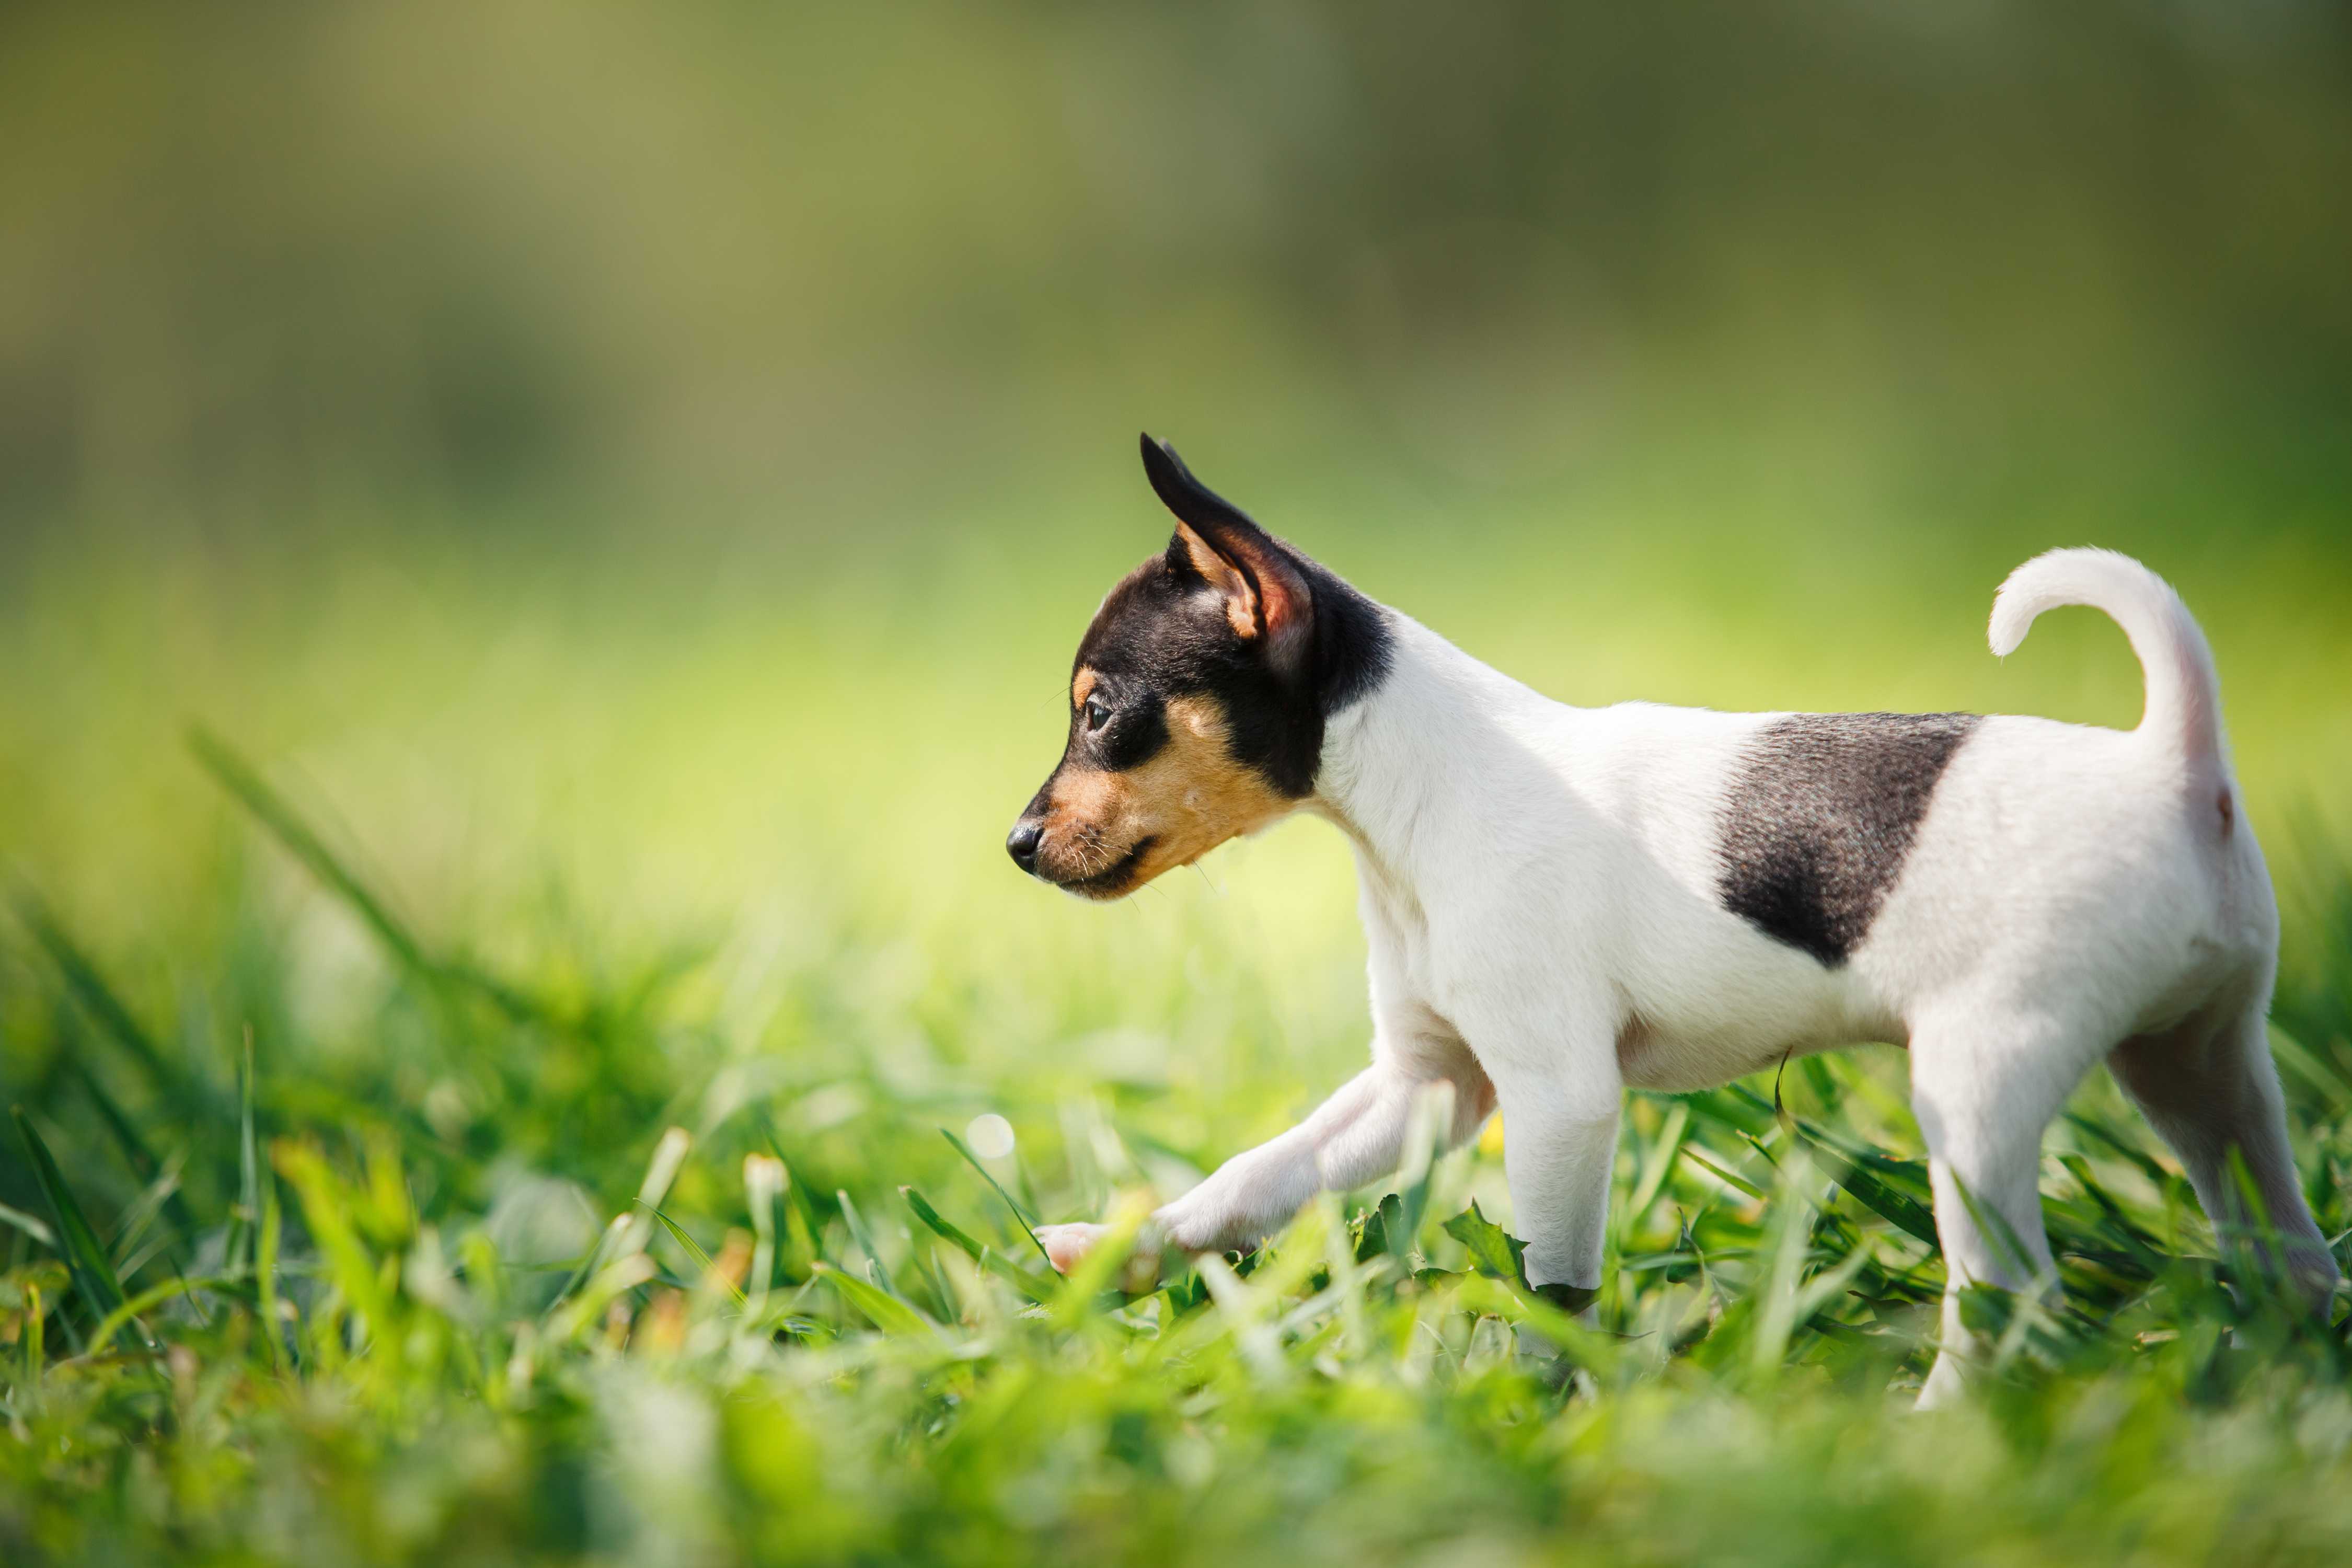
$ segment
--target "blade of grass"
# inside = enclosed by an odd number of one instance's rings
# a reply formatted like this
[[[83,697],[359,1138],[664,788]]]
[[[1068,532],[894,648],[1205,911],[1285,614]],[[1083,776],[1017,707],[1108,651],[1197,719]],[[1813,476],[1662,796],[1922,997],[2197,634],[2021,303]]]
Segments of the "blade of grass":
[[[914,1308],[871,1283],[821,1259],[814,1266],[816,1275],[840,1293],[845,1303],[886,1334],[894,1337],[918,1337],[937,1332],[935,1326]]]
[[[1769,1130],[1777,1121],[1769,1101],[1740,1083],[1675,1098],[1688,1105],[1693,1114],[1737,1131],[1759,1133]]]
[[[914,1186],[908,1185],[900,1187],[901,1194],[919,1221],[939,1237],[955,1246],[976,1262],[983,1251],[983,1246],[941,1216]]]
[[[898,1285],[860,1213],[847,1191],[836,1190],[836,1205],[854,1244],[867,1260],[867,1269],[875,1283],[893,1296],[904,1300],[904,1293]]]
[[[1254,1286],[1216,1254],[1203,1254],[1195,1259],[1195,1271],[1217,1308],[1192,1331],[1206,1342],[1227,1339],[1259,1382],[1269,1387],[1280,1387],[1291,1382],[1294,1371],[1283,1354],[1279,1333],[1271,1321],[1275,1301],[1271,1293]]]
[[[784,1169],[785,1229],[784,1241],[789,1242],[793,1255],[803,1267],[820,1255],[818,1239],[824,1233],[824,1222],[809,1195],[809,1183],[793,1175],[796,1169],[805,1174],[805,1167],[795,1167],[787,1155],[772,1118],[763,1118],[762,1132],[774,1157]]]
[[[469,963],[432,953],[383,900],[333,853],[297,811],[233,750],[205,728],[196,725],[188,731],[187,744],[201,766],[324,885],[352,910],[403,966],[428,980],[457,983],[481,993],[517,1021],[559,1022],[551,1009]]]
[[[171,1300],[200,1289],[224,1290],[245,1283],[240,1273],[192,1279],[178,1277],[162,1283],[122,1303],[101,1321],[84,1354],[92,1360],[102,1354],[117,1333],[139,1316]]]
[[[682,1128],[672,1125],[659,1137],[636,1195],[636,1206],[653,1212],[667,1196],[691,1148],[691,1135]],[[651,1236],[651,1224],[632,1211],[624,1215],[625,1222],[614,1240],[617,1255],[626,1255],[642,1249]]]
[[[1104,1233],[1068,1275],[1052,1308],[1054,1320],[1062,1328],[1072,1328],[1095,1310],[1097,1301],[1125,1272],[1150,1212],[1149,1202],[1130,1195],[1108,1220]],[[1156,1260],[1145,1258],[1145,1262],[1157,1273]]]
[[[1036,1222],[1034,1216],[1025,1213],[1017,1200],[990,1173],[975,1153],[950,1129],[940,1128],[942,1135],[950,1144],[999,1195],[1012,1211],[1016,1221],[1040,1255],[1052,1267],[1051,1255],[1036,1237],[1034,1226]]]
[[[1818,1135],[1815,1131],[1791,1117],[1790,1125],[1815,1159],[1823,1165],[1829,1177],[1864,1206],[1933,1249],[1941,1250],[1931,1212]]]
[[[2075,1112],[2068,1111],[2064,1118],[2071,1125],[2113,1152],[2141,1171],[2161,1194],[2181,1179],[2167,1170],[2155,1158],[2126,1142],[2115,1131],[2103,1124]]]
[[[2339,1109],[2352,1103],[2352,1083],[2348,1083],[2341,1071],[2275,1023],[2269,1025],[2269,1041],[2274,1057],[2302,1078],[2306,1084],[2327,1097],[2333,1106]]]
[[[1968,1183],[1954,1173],[1953,1184],[1969,1217],[1990,1244],[1996,1255],[1996,1263],[2011,1268],[2018,1279],[2032,1279],[2037,1271],[2031,1254],[2006,1215],[1979,1198]]]
[[[185,1276],[189,1260],[184,1246],[199,1232],[200,1225],[180,1189],[177,1173],[184,1155],[168,1163],[158,1159],[85,1062],[75,1058],[70,1064],[80,1084],[108,1126],[125,1161],[146,1189],[122,1217],[114,1247],[119,1276],[132,1279],[158,1251],[166,1255],[175,1274]],[[165,1236],[135,1258],[131,1250],[142,1227],[157,1210],[141,1207],[153,1199],[169,1223]],[[194,1305],[200,1317],[210,1319],[200,1301]]]
[[[1810,1258],[1811,1207],[1802,1190],[1800,1163],[1780,1172],[1760,1257],[1765,1266],[1749,1296],[1754,1310],[1749,1327],[1748,1373],[1759,1384],[1769,1384],[1783,1372],[1790,1339],[1802,1318],[1799,1309],[1803,1269]]]
[[[586,1284],[605,1257],[612,1252],[631,1224],[631,1215],[623,1214],[614,1216],[580,1260],[563,1285],[550,1300],[541,1315],[543,1319],[551,1318],[562,1305]]]
[[[2110,1230],[2124,1241],[2127,1249],[2159,1266],[2164,1259],[2163,1251],[2156,1237],[2132,1219],[2095,1179],[2087,1162],[2079,1155],[2069,1153],[2059,1156],[2060,1163],[2074,1175],[2078,1185],[2101,1211]]]
[[[144,1186],[152,1186],[163,1175],[164,1164],[138,1133],[118,1104],[103,1088],[85,1061],[72,1060],[69,1068],[99,1112],[136,1178]],[[165,1195],[163,1211],[182,1237],[194,1237],[201,1227],[176,1186]]]
[[[981,1262],[982,1267],[1004,1280],[1032,1302],[1041,1304],[1049,1303],[1057,1293],[1058,1274],[1051,1279],[1024,1268],[1009,1258],[990,1247],[984,1247]]]
[[[1033,1302],[1043,1304],[1055,1300],[1059,1293],[1052,1283],[1028,1272],[990,1247],[977,1241],[942,1216],[910,1185],[901,1189],[912,1211],[925,1226],[971,1257],[981,1267],[1003,1279]]]
[[[1762,1199],[1765,1195],[1762,1190],[1748,1180],[1737,1174],[1706,1155],[1697,1144],[1685,1142],[1680,1152],[1683,1156],[1690,1159],[1727,1184],[1754,1198]]]
[[[660,1208],[646,1205],[654,1216],[689,1256],[708,1278],[716,1279],[727,1286],[729,1292],[739,1306],[745,1302],[744,1292],[718,1270],[715,1261],[688,1234]]]
[[[168,1198],[177,1192],[180,1176],[180,1163],[176,1160],[121,1210],[111,1252],[119,1275],[127,1279],[136,1272],[126,1261],[137,1249],[148,1228],[165,1209]]]
[[[38,1285],[27,1283],[25,1289],[25,1310],[22,1331],[25,1363],[25,1375],[27,1385],[37,1392],[46,1358],[45,1333],[46,1309]]]
[[[776,1213],[788,1174],[781,1160],[769,1155],[755,1153],[745,1156],[743,1166],[745,1195],[755,1235],[755,1245],[748,1277],[747,1315],[758,1319],[764,1311],[767,1297],[774,1283],[777,1249]]]
[[[22,886],[15,890],[14,899],[19,916],[55,964],[74,999],[169,1098],[186,1102],[195,1089],[184,1070],[168,1061],[150,1036],[110,988],[95,967],[36,894]]]
[[[58,1250],[55,1235],[48,1226],[35,1216],[4,1204],[0,1204],[0,1222],[15,1226],[37,1242],[52,1250]]]
[[[349,871],[301,818],[261,778],[256,771],[214,734],[200,726],[188,731],[187,744],[200,764],[317,878],[351,907],[403,963],[418,970],[433,972],[436,967],[414,935],[365,885]]]
[[[556,1344],[573,1341],[602,1317],[609,1305],[621,1295],[656,1279],[658,1271],[653,1260],[640,1251],[621,1256],[593,1276],[578,1294],[549,1317],[549,1339]]]
[[[60,1252],[77,1288],[96,1321],[103,1321],[126,1298],[95,1230],[70,1193],[50,1152],[21,1107],[12,1108],[12,1115],[33,1164],[35,1178],[51,1209]]]
[[[260,1192],[260,1214],[256,1258],[256,1289],[263,1335],[268,1345],[273,1369],[283,1370],[284,1358],[276,1285],[282,1219],[274,1182],[263,1178]]]
[[[239,1182],[236,1206],[228,1231],[224,1254],[228,1268],[235,1269],[247,1264],[259,1217],[259,1164],[255,1116],[255,1062],[253,1032],[249,1024],[245,1030],[239,1077]]]
[[[326,1266],[325,1277],[339,1289],[347,1303],[364,1317],[372,1332],[383,1332],[390,1320],[382,1264],[362,1238],[354,1219],[350,1186],[333,1172],[317,1143],[281,1138],[272,1145],[273,1163],[295,1191],[308,1230]]]
[[[1671,1173],[1675,1158],[1689,1127],[1690,1114],[1689,1106],[1677,1100],[1671,1105],[1633,1196],[1625,1205],[1619,1223],[1628,1234],[1648,1212]]]
[[[1524,1284],[1479,1274],[1465,1276],[1454,1289],[1454,1302],[1464,1310],[1499,1317],[1516,1326],[1525,1326],[1551,1344],[1568,1361],[1606,1379],[1614,1375],[1624,1347],[1620,1340],[1579,1320],[1575,1315]]]

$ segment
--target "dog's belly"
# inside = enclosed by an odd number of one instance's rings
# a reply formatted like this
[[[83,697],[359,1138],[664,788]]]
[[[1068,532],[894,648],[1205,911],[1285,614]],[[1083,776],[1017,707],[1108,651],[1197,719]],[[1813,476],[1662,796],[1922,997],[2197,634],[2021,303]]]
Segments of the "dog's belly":
[[[1788,1016],[1755,1017],[1741,1021],[1685,1016],[1660,1020],[1637,1011],[1621,1028],[1615,1046],[1621,1077],[1628,1087],[1670,1092],[1686,1092],[1716,1087],[1795,1057],[1865,1042],[1906,1043],[1906,1032],[1899,1021],[1871,1008],[1848,1005],[1840,998],[1827,997],[1819,1005]]]
[[[1634,1019],[1622,1031],[1616,1047],[1621,1073],[1626,1087],[1664,1092],[1683,1093],[1712,1089],[1795,1058],[1849,1046],[1892,1039],[1900,1045],[1899,1031],[1879,1029],[1791,1037],[1760,1048],[1754,1040],[1670,1037],[1659,1034],[1642,1020]]]

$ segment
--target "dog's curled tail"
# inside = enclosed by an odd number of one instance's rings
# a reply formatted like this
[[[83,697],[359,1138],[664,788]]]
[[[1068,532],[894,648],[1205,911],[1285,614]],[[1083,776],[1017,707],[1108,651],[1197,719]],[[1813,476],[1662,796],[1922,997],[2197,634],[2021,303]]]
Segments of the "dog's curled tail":
[[[2121,626],[2143,668],[2147,703],[2137,733],[2165,744],[2188,763],[2209,759],[2220,764],[2222,741],[2218,683],[2210,647],[2193,616],[2170,585],[2137,561],[2105,549],[2074,548],[2049,552],[2019,566],[1998,590],[1988,636],[1993,653],[2005,657],[2021,644],[2037,616],[2055,606],[2080,605],[2101,609]]]

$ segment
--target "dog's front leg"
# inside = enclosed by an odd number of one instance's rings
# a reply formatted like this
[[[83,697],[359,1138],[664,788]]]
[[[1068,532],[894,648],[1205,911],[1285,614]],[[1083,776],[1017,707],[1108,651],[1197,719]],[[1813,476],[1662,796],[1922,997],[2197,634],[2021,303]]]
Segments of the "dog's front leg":
[[[1447,1052],[1429,1048],[1402,1057],[1386,1052],[1295,1128],[1224,1163],[1204,1182],[1151,1215],[1150,1239],[1192,1252],[1222,1251],[1252,1245],[1279,1226],[1318,1191],[1352,1189],[1396,1168],[1417,1095],[1441,1080],[1454,1084],[1453,1125],[1444,1130],[1448,1146],[1471,1135],[1493,1106],[1493,1092],[1474,1059],[1457,1047]],[[1091,1223],[1043,1226],[1036,1232],[1057,1269],[1066,1270],[1100,1238],[1104,1227]]]
[[[1528,1281],[1579,1310],[1589,1304],[1601,1283],[1604,1237],[1622,1089],[1612,1051],[1579,1051],[1512,1063],[1492,1063],[1505,1129],[1505,1168],[1513,1206],[1513,1229],[1528,1243],[1522,1261]]]

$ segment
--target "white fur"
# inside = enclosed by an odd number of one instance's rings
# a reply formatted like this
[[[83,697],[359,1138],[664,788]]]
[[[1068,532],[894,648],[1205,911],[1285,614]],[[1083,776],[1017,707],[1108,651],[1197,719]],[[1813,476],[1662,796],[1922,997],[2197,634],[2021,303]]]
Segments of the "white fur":
[[[1985,719],[1940,778],[1899,878],[1850,962],[1832,970],[1726,911],[1717,894],[1721,815],[1743,746],[1773,717],[1633,704],[1583,710],[1549,700],[1393,613],[1393,668],[1371,692],[1331,720],[1312,809],[1353,840],[1370,952],[1372,1064],[1298,1127],[1234,1159],[1154,1217],[1170,1241],[1200,1251],[1260,1238],[1318,1189],[1360,1186],[1395,1166],[1417,1089],[1440,1079],[1454,1088],[1454,1136],[1466,1138],[1499,1098],[1515,1215],[1533,1282],[1597,1287],[1622,1089],[1694,1089],[1766,1068],[1786,1056],[1869,1039],[1906,1045],[1951,1281],[2050,1288],[2036,1185],[2041,1133],[2084,1072],[2104,1057],[2181,1157],[2209,1214],[2224,1225],[2243,1218],[2226,1172],[2229,1149],[2242,1152],[2293,1268],[2317,1294],[2333,1289],[2336,1272],[2297,1186],[2263,1029],[2278,929],[2270,882],[2221,752],[2218,694],[2206,641],[2173,591],[2139,563],[2105,551],[2066,550],[2028,562],[2000,590],[1990,631],[1995,652],[2011,651],[2044,608],[2094,605],[2123,625],[2147,672],[2147,713],[2129,733],[2014,716]],[[1953,1294],[1923,1404],[1949,1396],[1969,1352]],[[2026,1259],[1985,1234],[1958,1194],[1961,1184],[2024,1243]],[[1057,1258],[1083,1250],[1094,1226],[1050,1231]]]

